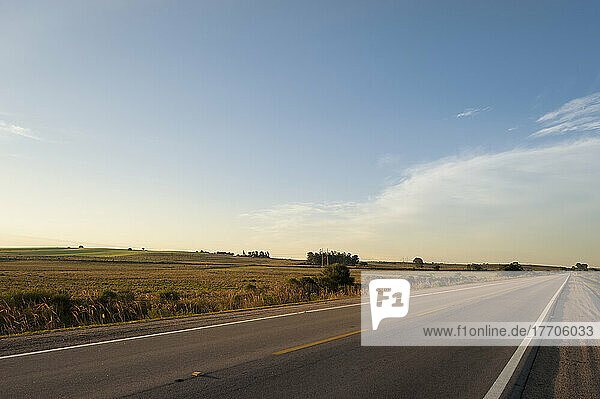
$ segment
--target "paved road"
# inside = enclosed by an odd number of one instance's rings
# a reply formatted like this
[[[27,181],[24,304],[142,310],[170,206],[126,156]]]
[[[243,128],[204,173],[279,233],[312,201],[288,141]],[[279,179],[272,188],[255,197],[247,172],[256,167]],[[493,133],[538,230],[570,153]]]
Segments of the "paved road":
[[[360,345],[360,303],[344,301],[297,306],[154,323],[148,323],[108,329],[93,329],[0,340],[0,398],[40,397],[93,398],[132,397],[146,398],[245,397],[449,397],[482,398],[490,390],[515,352],[515,347],[365,347]],[[440,289],[423,291],[437,294],[411,297],[411,313],[424,320],[458,312],[479,312],[489,302],[503,303],[521,318],[539,314],[544,310],[537,305],[549,301],[565,281],[566,273],[549,277],[488,284],[457,290]],[[510,377],[504,396],[510,393],[527,358],[526,353]],[[446,307],[439,310],[441,301]]]

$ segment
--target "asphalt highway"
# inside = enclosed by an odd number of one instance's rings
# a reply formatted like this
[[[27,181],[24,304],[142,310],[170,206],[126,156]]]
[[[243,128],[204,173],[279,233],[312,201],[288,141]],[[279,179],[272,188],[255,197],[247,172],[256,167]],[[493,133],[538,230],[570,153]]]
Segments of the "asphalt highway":
[[[0,398],[105,398],[128,397],[144,398],[253,397],[383,397],[430,398],[451,397],[474,398],[510,397],[524,388],[515,390],[527,366],[528,350],[515,360],[515,346],[491,347],[373,347],[361,346],[361,304],[356,300],[346,300],[159,322],[134,324],[119,328],[88,329],[0,340]],[[489,309],[504,311],[506,320],[535,320],[572,280],[567,272],[549,276],[413,292],[409,317],[420,323],[430,320],[443,320],[451,314],[477,315]],[[534,398],[536,390],[532,388],[527,392]]]

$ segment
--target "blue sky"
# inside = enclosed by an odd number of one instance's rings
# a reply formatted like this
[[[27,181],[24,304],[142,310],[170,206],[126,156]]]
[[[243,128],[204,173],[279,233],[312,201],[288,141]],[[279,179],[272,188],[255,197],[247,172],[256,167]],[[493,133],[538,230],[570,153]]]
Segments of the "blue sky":
[[[3,2],[0,6],[0,201],[0,244],[13,245],[87,244],[184,249],[267,249],[279,256],[302,256],[306,251],[328,246],[360,253],[365,258],[400,259],[416,257],[448,261],[506,261],[515,259],[556,264],[580,261],[600,262],[600,253],[589,237],[598,235],[598,154],[600,72],[599,27],[600,6],[593,2],[326,2],[112,2],[75,2]]]

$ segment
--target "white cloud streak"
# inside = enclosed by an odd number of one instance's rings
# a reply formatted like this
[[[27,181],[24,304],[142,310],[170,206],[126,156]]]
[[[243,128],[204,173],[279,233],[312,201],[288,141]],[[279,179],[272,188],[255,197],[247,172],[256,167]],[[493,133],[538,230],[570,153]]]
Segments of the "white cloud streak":
[[[461,112],[456,115],[456,118],[461,118],[472,117],[482,112],[484,112],[489,110],[492,108],[489,106],[485,106],[487,107],[468,108]]]
[[[3,121],[0,120],[0,131],[16,135],[34,140],[41,141],[42,139],[32,133],[30,129]]]
[[[399,157],[397,155],[389,154],[384,154],[380,156],[379,156],[377,160],[377,166],[380,167],[388,167],[396,165],[399,161]]]
[[[589,239],[599,233],[600,217],[600,187],[596,184],[600,171],[600,139],[591,138],[547,147],[516,149],[511,151],[467,157],[448,158],[406,170],[402,181],[389,186],[371,200],[359,202],[285,204],[244,215],[249,220],[257,235],[283,246],[287,243],[318,248],[324,244],[363,251],[374,257],[393,258],[422,253],[448,260],[510,260],[511,256],[521,256],[532,261],[554,263],[565,261],[565,252],[575,247],[600,263],[600,254]]]
[[[561,135],[578,132],[600,132],[600,92],[572,100],[566,103],[556,110],[549,112],[537,119],[537,123],[542,127],[532,134],[531,137],[541,137],[553,135]]]

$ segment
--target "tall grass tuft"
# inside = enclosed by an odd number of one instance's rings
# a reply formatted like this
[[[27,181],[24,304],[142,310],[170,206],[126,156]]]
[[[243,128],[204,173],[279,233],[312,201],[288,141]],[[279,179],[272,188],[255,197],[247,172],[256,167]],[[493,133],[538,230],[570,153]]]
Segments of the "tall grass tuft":
[[[12,292],[0,296],[0,335],[8,335],[43,330],[90,325],[105,324],[163,317],[197,314],[227,310],[274,305],[313,300],[338,298],[359,295],[361,289],[357,286],[345,286],[335,290],[327,290],[316,285],[312,279],[308,278],[279,284],[269,288],[259,287],[252,283],[235,290],[208,292],[179,292],[172,290],[164,290],[156,293],[136,294],[130,291],[117,292],[109,290],[99,291],[81,291],[76,293],[44,291]]]

